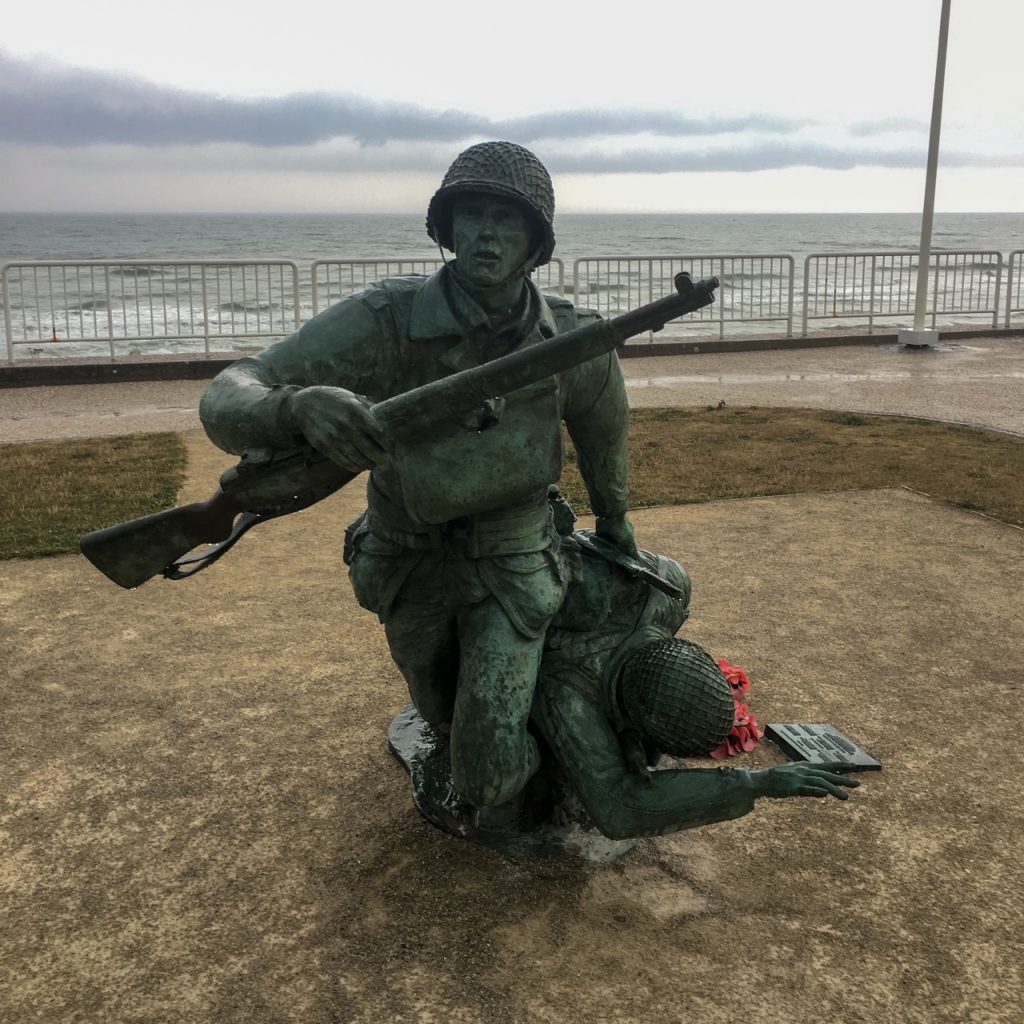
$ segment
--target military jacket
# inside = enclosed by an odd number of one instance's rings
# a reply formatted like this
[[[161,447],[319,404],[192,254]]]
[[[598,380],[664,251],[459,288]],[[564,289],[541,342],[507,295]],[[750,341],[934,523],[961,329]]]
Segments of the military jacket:
[[[483,574],[494,573],[493,562],[514,556],[530,563],[559,545],[545,493],[561,472],[561,421],[569,429],[595,514],[608,517],[626,512],[628,496],[628,407],[618,358],[611,352],[497,401],[498,425],[480,432],[454,424],[439,436],[400,446],[395,459],[372,470],[368,485],[368,515],[357,531],[375,537],[374,547],[421,552],[456,549],[463,557],[492,561]],[[287,415],[288,396],[305,386],[340,386],[378,402],[492,358],[488,317],[457,284],[450,266],[429,277],[395,278],[375,285],[308,321],[298,332],[256,356],[241,359],[216,377],[204,396],[199,410],[208,435],[220,448],[237,453],[250,446],[290,447],[298,441]],[[541,295],[529,281],[520,324],[512,326],[520,348],[536,344],[594,314],[578,314],[566,299]],[[362,602],[383,617],[414,562],[396,559],[385,590]],[[546,601],[511,616],[535,635],[560,601],[561,583]]]
[[[210,438],[222,449],[238,453],[250,446],[291,447],[298,440],[283,414],[289,393],[310,385],[340,386],[377,402],[479,363],[488,318],[463,292],[453,302],[449,267],[430,277],[407,277],[382,282],[310,319],[298,332],[256,356],[240,360],[217,376],[204,396],[199,410]],[[423,438],[419,483],[429,485],[431,472],[467,492],[488,484],[493,490],[472,501],[468,515],[482,519],[482,530],[506,549],[516,543],[495,524],[505,509],[536,502],[561,470],[559,421],[565,422],[572,436],[595,514],[605,516],[625,513],[628,496],[628,410],[622,376],[613,352],[507,397],[505,413],[519,405],[518,432],[502,424],[479,434],[495,450],[490,462],[486,453],[470,468],[460,434],[472,440],[476,431],[453,427],[444,438]],[[423,516],[415,506],[419,498],[407,496],[394,465],[385,464],[372,471],[370,505],[379,504],[393,531],[414,535],[431,534],[430,528],[466,514],[452,504],[447,510],[441,498]],[[577,318],[571,303],[556,297],[542,297],[530,281],[522,347],[532,345],[574,325]],[[517,464],[540,465],[532,479]],[[510,491],[502,495],[503,477],[516,476]]]
[[[662,834],[740,817],[754,809],[754,794],[748,772],[741,769],[663,769],[641,773],[627,761],[628,728],[618,696],[618,677],[626,658],[645,642],[673,636],[684,618],[689,592],[688,578],[677,562],[641,551],[645,564],[682,588],[687,599],[678,601],[625,576],[612,566],[590,563],[583,586],[570,588],[569,597],[545,634],[545,647],[531,717],[562,767],[591,819],[606,836],[615,839]]]

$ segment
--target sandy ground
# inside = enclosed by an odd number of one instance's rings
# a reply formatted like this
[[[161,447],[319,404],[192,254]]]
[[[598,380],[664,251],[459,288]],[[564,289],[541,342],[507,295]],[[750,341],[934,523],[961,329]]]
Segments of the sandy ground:
[[[355,606],[340,566],[340,527],[362,504],[355,486],[310,510],[256,529],[229,557],[194,580],[121,591],[76,556],[0,563],[0,1015],[5,1022],[373,1024],[381,1022],[725,1021],[959,1024],[1018,1024],[1024,999],[1022,727],[1024,532],[901,490],[757,499],[636,513],[640,543],[680,558],[695,580],[694,614],[685,634],[750,671],[752,706],[761,721],[831,721],[885,762],[848,801],[762,801],[748,818],[643,843],[619,863],[514,862],[436,831],[413,810],[404,773],[385,750],[385,728],[407,699],[375,619]],[[192,433],[187,498],[205,497],[227,458]],[[749,767],[778,763],[781,755],[768,747],[745,759]],[[974,418],[959,405],[942,418]]]

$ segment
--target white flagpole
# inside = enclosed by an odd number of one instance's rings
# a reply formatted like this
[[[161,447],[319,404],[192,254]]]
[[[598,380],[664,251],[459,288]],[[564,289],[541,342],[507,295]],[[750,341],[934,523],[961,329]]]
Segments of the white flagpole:
[[[942,0],[936,69],[926,174],[926,179],[916,291],[914,325],[912,330],[903,328],[898,331],[900,345],[925,346],[938,342],[938,331],[925,329],[929,269],[940,134],[946,58],[951,0]]]

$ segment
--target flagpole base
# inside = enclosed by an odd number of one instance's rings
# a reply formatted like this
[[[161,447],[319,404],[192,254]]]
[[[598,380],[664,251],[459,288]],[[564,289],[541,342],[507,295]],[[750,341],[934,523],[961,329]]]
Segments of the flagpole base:
[[[930,348],[936,346],[939,340],[939,331],[932,329],[925,329],[899,328],[897,334],[897,342],[899,346],[910,348]]]

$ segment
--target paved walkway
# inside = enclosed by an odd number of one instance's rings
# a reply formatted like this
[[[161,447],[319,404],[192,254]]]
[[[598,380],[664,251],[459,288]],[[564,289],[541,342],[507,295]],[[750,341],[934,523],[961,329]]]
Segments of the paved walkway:
[[[1024,339],[983,339],[944,343],[935,350],[900,350],[895,345],[633,358],[622,361],[633,406],[700,406],[724,401],[729,405],[800,406],[910,415],[975,423],[1024,434]],[[199,426],[197,407],[207,381],[159,381],[0,390],[0,441],[11,442],[164,430],[188,430]]]

